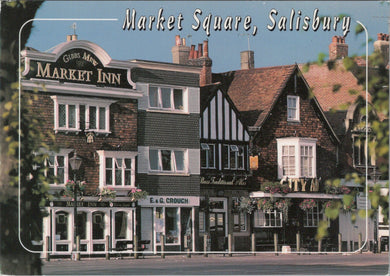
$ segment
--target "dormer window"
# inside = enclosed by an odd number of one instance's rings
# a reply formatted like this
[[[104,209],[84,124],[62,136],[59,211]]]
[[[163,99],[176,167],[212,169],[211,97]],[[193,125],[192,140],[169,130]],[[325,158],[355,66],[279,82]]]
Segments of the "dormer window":
[[[297,96],[287,96],[287,121],[297,122],[300,120],[299,115],[299,97]]]

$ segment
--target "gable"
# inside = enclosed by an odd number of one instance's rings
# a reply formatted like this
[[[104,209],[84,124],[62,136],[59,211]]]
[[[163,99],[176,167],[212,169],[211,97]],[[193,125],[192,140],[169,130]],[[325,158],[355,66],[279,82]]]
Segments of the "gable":
[[[233,103],[221,89],[219,89],[211,93],[209,100],[204,102],[201,113],[200,124],[200,135],[201,139],[212,140],[240,141],[245,142],[249,142],[249,134],[246,128],[240,118],[240,115],[237,109],[235,108]],[[205,91],[201,92],[205,94]]]

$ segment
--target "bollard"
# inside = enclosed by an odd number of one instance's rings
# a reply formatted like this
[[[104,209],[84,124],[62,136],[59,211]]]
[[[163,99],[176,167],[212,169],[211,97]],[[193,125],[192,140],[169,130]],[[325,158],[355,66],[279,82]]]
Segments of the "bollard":
[[[187,253],[186,256],[187,254],[187,258],[191,258],[190,248],[188,246],[188,238],[186,234],[184,237],[184,248]]]
[[[106,260],[110,260],[110,245],[109,247],[110,236],[108,235],[106,235],[105,247],[106,249],[106,257],[105,255]]]
[[[381,253],[381,244],[379,238],[377,241],[377,252],[380,253]]]
[[[231,257],[232,257],[232,234],[228,234],[228,256]]]
[[[340,232],[338,235],[338,250],[341,254],[342,248],[342,235]]]
[[[318,252],[321,252],[322,240],[323,239],[319,239],[318,242]]]
[[[46,252],[46,261],[50,261],[50,254],[49,250],[50,246],[50,237],[48,236],[46,236],[45,250]]]
[[[138,236],[136,235],[134,235],[133,249],[134,253],[134,258],[137,259],[138,259]]]
[[[76,237],[76,261],[80,261],[80,237],[78,234]]]
[[[253,256],[256,256],[256,246],[255,237],[255,233],[253,233],[251,234],[252,248],[252,252]]]
[[[163,258],[164,260],[165,256],[165,235],[161,234],[160,236],[161,250],[161,258]]]
[[[274,247],[275,255],[278,256],[278,234],[276,233],[274,233]]]
[[[300,234],[299,231],[296,235],[296,249],[298,253],[299,256],[300,252],[299,254],[300,250]]]
[[[207,257],[208,257],[207,249],[208,241],[207,242],[208,237],[207,234],[204,234],[204,246],[203,244],[204,250],[204,255],[202,256]]]
[[[362,245],[362,235],[363,234],[359,233],[358,238],[358,245],[360,255],[362,252],[362,247],[361,249]]]

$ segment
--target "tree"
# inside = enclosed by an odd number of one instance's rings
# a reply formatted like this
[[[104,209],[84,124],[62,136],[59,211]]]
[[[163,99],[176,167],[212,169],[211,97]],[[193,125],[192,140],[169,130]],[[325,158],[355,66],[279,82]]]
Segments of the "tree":
[[[41,170],[35,169],[33,165],[41,162],[43,157],[33,154],[42,147],[41,138],[43,134],[38,132],[39,119],[29,114],[30,99],[22,98],[21,110],[19,110],[19,90],[18,83],[19,61],[19,31],[24,23],[34,17],[37,10],[41,5],[43,1],[17,1],[9,2],[1,1],[1,36],[0,83],[0,111],[2,118],[0,125],[0,158],[1,163],[0,170],[0,216],[1,230],[0,234],[1,242],[1,272],[5,274],[41,274],[41,264],[39,254],[34,254],[25,249],[34,250],[32,240],[39,239],[39,224],[42,220],[41,207],[47,196],[47,186],[43,180]],[[20,45],[23,50],[31,31],[33,23],[28,23],[23,29]],[[21,185],[20,194],[21,202],[20,207],[18,202],[19,188],[19,180]],[[19,111],[22,116],[19,123]],[[20,211],[20,229],[18,221]],[[19,149],[21,158],[19,161]]]

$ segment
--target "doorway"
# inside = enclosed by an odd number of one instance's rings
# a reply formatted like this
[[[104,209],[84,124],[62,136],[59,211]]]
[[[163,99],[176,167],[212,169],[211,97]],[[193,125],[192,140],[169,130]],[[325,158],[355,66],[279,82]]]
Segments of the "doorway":
[[[225,224],[225,213],[221,212],[210,212],[209,215],[210,234],[211,242],[211,251],[224,251],[225,249],[225,235],[226,231]]]

